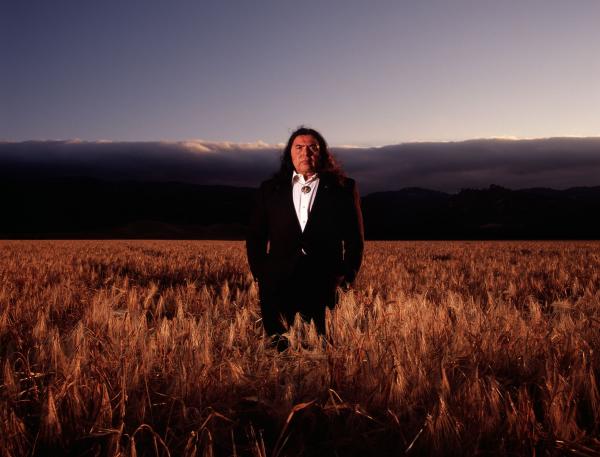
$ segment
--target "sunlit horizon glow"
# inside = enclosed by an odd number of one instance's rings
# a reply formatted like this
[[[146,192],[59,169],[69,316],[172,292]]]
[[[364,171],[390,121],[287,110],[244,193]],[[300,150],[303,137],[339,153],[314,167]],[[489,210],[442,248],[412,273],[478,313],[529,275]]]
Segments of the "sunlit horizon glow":
[[[144,143],[153,144],[176,145],[201,152],[221,151],[230,149],[241,150],[280,149],[286,146],[284,142],[268,143],[260,139],[254,141],[242,142],[223,140],[215,140],[196,138],[177,140],[154,139],[136,140],[102,139],[60,138],[52,138],[50,139],[30,139],[24,140],[0,139],[0,144],[37,143],[50,143],[55,142],[69,144],[134,144],[138,145]],[[560,135],[544,137],[527,137],[505,136],[476,137],[460,139],[442,140],[412,140],[386,144],[334,144],[328,142],[329,148],[346,149],[385,148],[385,147],[422,144],[441,144],[464,143],[493,140],[514,142],[527,141],[573,139],[600,139],[600,134],[594,135]]]

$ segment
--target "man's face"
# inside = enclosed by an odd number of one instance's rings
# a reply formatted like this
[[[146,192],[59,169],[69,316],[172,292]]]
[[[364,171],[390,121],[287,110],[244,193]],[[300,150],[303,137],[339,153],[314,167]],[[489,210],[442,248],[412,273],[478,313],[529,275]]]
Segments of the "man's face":
[[[313,135],[298,135],[293,141],[291,149],[291,154],[292,162],[297,173],[307,176],[314,174],[316,170],[320,153],[318,141]]]

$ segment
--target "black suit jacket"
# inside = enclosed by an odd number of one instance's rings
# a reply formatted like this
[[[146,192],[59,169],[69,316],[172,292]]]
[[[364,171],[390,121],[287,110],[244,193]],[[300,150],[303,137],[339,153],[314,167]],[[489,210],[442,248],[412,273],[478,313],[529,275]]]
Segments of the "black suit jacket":
[[[274,178],[262,183],[257,193],[246,242],[248,258],[252,274],[262,286],[283,279],[291,273],[299,258],[309,259],[309,267],[307,273],[316,279],[330,283],[353,282],[359,270],[362,260],[364,245],[364,233],[359,194],[354,180],[347,178],[340,180],[332,176],[322,175],[308,220],[303,233],[299,224],[293,203],[292,190],[292,177],[282,180]]]

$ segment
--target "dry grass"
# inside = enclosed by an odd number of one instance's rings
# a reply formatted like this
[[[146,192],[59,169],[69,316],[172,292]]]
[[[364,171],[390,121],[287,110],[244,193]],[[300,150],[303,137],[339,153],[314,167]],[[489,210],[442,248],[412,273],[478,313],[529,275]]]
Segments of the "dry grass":
[[[313,329],[299,322],[290,332],[291,348],[281,355],[267,346],[262,334],[256,289],[247,268],[242,242],[2,241],[0,247],[0,447],[3,455],[47,455],[58,450],[73,455],[344,455],[387,454],[598,455],[600,418],[600,305],[600,242],[368,242],[363,270],[353,292],[344,295],[328,322],[331,341],[318,340]]]

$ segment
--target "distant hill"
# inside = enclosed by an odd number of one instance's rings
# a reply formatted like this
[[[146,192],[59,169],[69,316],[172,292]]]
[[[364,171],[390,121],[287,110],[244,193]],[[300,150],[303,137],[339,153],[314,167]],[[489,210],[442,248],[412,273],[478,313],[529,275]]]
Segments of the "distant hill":
[[[0,224],[0,238],[128,238],[185,239],[243,239],[251,208],[254,189],[225,186],[206,186],[173,182],[108,181],[90,178],[73,177],[56,179],[5,179],[0,182],[0,203],[3,209]],[[513,190],[493,185],[486,189],[465,189],[453,194],[417,188],[407,188],[396,191],[372,193],[361,198],[367,239],[505,239],[600,238],[600,187],[580,187],[563,190],[540,188]]]
[[[400,238],[421,239],[507,239],[600,238],[600,187],[583,187],[560,190],[540,188],[512,190],[493,185],[486,189],[465,189],[456,194],[449,194],[421,189],[404,189],[399,191],[370,194],[363,198],[363,208],[367,236],[374,239],[395,239]]]
[[[5,180],[0,183],[0,191],[3,216],[0,225],[0,236],[7,238],[169,238],[177,239],[202,238],[243,238],[245,230],[244,224],[249,218],[253,189],[224,186],[204,186],[191,184],[162,182],[108,181],[76,177],[44,180]]]
[[[365,222],[366,236],[377,239],[415,238],[423,238],[440,237],[440,226],[445,222],[447,215],[446,209],[451,195],[441,192],[417,188],[406,188],[398,191],[381,192],[373,193],[363,197],[362,202],[363,215]]]

